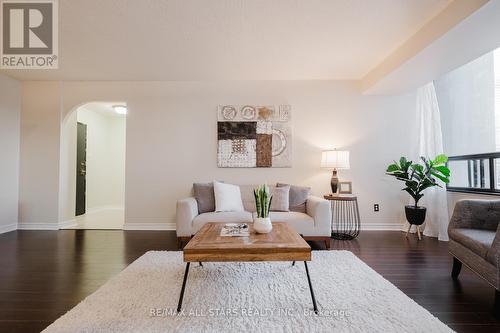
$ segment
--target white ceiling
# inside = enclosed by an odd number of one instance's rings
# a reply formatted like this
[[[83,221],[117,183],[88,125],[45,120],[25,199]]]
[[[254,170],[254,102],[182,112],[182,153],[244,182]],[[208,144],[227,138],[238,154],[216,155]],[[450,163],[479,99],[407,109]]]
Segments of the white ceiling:
[[[10,75],[23,80],[200,80],[339,79],[359,80],[447,6],[453,0],[185,0],[59,0],[60,47],[59,58],[60,70],[29,70],[5,71]]]
[[[500,48],[500,34],[491,32],[500,30],[500,0],[489,1],[455,26],[442,36],[413,56],[393,71],[387,74],[372,87],[363,92],[369,94],[396,94],[413,90],[461,66],[470,62],[487,53]]]

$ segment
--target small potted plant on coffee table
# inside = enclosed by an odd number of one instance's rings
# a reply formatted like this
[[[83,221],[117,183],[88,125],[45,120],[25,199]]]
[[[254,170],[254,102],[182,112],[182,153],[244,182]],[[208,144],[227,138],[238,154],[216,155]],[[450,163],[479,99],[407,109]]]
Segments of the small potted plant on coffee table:
[[[255,231],[259,233],[268,233],[272,230],[272,226],[271,221],[269,216],[272,197],[270,193],[269,187],[267,185],[263,185],[254,190],[254,193],[256,205],[256,210],[257,216],[254,220],[253,226]]]
[[[405,183],[404,190],[414,199],[414,205],[409,205],[405,206],[405,213],[407,221],[412,225],[416,225],[419,238],[420,238],[419,226],[425,221],[426,213],[426,207],[418,206],[419,200],[424,196],[423,191],[429,188],[436,186],[441,187],[437,180],[439,180],[446,184],[449,184],[450,171],[446,164],[448,160],[447,155],[439,155],[432,159],[421,157],[421,163],[414,163],[406,158],[401,156],[399,162],[395,162],[387,167],[386,173]]]

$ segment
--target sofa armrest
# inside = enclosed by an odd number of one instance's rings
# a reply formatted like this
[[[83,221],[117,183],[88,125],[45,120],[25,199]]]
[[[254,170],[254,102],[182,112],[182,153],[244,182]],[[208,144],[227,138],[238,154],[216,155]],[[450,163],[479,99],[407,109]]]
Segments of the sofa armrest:
[[[191,197],[183,199],[177,201],[176,212],[176,229],[177,237],[188,237],[192,235],[192,222],[194,218],[198,215],[198,205],[196,199]]]
[[[306,205],[306,213],[314,219],[315,227],[323,227],[326,229],[331,230],[331,206],[329,201],[325,199],[319,197],[313,196],[309,196]]]
[[[466,200],[461,200],[456,203],[448,228],[449,234],[453,229],[462,228],[466,228],[488,230],[496,231],[500,220],[500,200],[490,200],[464,199]]]

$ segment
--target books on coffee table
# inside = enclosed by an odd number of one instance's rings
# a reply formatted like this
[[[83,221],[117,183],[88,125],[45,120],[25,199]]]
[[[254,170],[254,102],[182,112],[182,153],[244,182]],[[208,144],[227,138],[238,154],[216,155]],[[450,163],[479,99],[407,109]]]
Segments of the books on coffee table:
[[[221,231],[220,236],[227,237],[245,237],[250,235],[248,224],[244,223],[226,223],[221,229]]]

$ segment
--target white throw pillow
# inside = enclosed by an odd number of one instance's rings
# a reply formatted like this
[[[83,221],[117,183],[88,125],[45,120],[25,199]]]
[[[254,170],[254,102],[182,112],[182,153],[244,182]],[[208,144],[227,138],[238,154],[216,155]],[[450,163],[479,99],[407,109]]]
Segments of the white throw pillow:
[[[243,202],[242,204],[241,194],[239,186],[235,185],[227,184],[214,181],[215,208],[216,212],[223,212],[234,211],[238,212],[240,211],[244,211]]]

